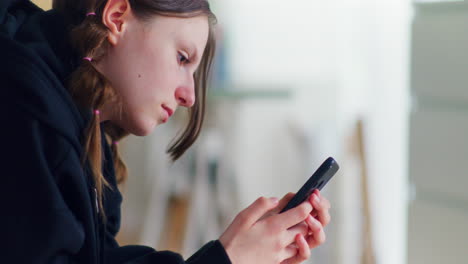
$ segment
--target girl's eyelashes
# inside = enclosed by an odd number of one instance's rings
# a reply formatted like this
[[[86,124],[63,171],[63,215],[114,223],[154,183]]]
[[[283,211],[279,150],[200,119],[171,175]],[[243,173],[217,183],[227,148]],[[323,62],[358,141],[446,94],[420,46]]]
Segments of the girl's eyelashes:
[[[186,56],[183,54],[179,52],[178,55],[178,57],[179,63],[186,64],[186,63],[190,63],[190,62],[187,57],[188,56]]]

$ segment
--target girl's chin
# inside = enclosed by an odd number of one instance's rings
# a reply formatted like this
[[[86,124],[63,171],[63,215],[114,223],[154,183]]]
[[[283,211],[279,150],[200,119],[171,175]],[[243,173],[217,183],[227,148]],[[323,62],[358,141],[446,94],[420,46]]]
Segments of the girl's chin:
[[[130,129],[126,131],[130,131],[130,133],[136,136],[146,136],[152,133],[157,125],[159,124],[157,120],[151,119],[152,120],[148,120],[145,122],[141,121],[134,124],[131,129]]]

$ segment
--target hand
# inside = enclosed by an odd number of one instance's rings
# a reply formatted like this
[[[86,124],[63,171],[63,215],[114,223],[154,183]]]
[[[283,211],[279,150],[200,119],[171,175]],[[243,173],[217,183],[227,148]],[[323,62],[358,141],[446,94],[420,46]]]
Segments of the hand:
[[[298,240],[298,235],[303,236],[307,236],[308,230],[304,225],[298,225],[306,220],[312,211],[312,205],[307,201],[296,207],[281,214],[270,214],[278,208],[279,201],[275,198],[267,198],[261,197],[247,208],[240,212],[219,239],[221,243],[224,247],[233,264],[277,264],[295,257],[301,249],[291,245],[296,243],[300,246],[305,241]]]
[[[317,247],[325,242],[326,238],[323,228],[328,225],[331,219],[329,212],[329,210],[331,207],[330,203],[325,197],[321,196],[320,191],[316,189],[313,193],[309,198],[309,203],[313,204],[313,210],[311,213],[311,215],[306,218],[306,222],[309,228],[309,231],[307,235],[298,234],[295,241],[295,245],[289,245],[294,246],[298,248],[298,254],[293,257],[282,262],[281,264],[293,264],[300,263],[310,258],[310,250]],[[289,201],[294,195],[290,193],[284,197]],[[287,202],[281,207],[282,208],[285,206]]]
[[[312,195],[310,196],[309,201],[313,206],[313,210],[310,218],[306,219],[306,221],[312,234],[317,234],[314,236],[309,236],[307,241],[311,249],[316,247],[324,243],[326,238],[323,228],[327,226],[330,223],[331,217],[329,213],[329,209],[331,208],[331,204],[326,198],[321,195],[320,191],[316,189]]]

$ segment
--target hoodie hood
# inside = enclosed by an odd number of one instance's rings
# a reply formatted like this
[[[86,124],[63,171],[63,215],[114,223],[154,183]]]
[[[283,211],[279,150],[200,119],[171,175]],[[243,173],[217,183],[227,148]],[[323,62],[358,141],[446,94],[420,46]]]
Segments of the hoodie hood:
[[[0,7],[0,55],[3,59],[0,63],[0,79],[12,80],[18,84],[13,87],[1,87],[2,93],[9,95],[3,98],[18,106],[23,108],[38,119],[52,127],[71,141],[80,150],[80,142],[76,139],[81,139],[83,131],[91,116],[91,109],[81,109],[76,105],[66,87],[69,78],[80,62],[76,53],[70,45],[69,36],[70,27],[65,23],[65,18],[55,10],[44,11],[29,1],[23,0],[2,0]]]

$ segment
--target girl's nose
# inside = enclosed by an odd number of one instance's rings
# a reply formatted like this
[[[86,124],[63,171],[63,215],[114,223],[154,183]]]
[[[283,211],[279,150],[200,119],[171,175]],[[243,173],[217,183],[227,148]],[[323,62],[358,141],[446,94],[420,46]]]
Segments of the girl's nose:
[[[175,92],[175,97],[177,101],[178,104],[185,107],[192,107],[195,101],[194,81],[193,78],[189,78],[192,79],[187,83],[178,87]]]

